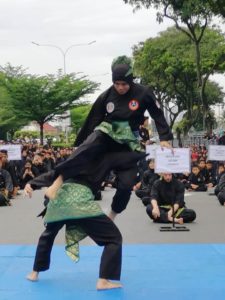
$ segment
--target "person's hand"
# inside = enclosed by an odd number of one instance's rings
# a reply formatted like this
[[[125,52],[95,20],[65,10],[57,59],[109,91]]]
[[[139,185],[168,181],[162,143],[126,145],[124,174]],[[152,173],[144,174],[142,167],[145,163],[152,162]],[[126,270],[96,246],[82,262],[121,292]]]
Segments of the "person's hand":
[[[153,218],[156,219],[160,217],[160,212],[159,207],[154,207],[152,211]]]
[[[194,190],[198,188],[198,185],[192,184],[191,185],[192,189],[194,189]]]
[[[26,184],[25,188],[24,189],[24,194],[25,196],[29,196],[31,199],[33,190],[30,184]]]
[[[171,143],[168,141],[160,141],[160,144],[161,148],[167,148],[171,149],[172,147]]]

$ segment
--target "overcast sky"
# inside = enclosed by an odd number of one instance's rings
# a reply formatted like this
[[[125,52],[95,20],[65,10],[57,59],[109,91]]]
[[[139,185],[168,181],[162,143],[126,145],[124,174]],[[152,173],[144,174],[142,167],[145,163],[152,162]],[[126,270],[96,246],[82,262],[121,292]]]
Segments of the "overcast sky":
[[[113,58],[119,55],[126,55],[130,56],[132,53],[132,46],[150,37],[155,37],[159,32],[174,24],[170,21],[166,20],[161,24],[156,23],[156,11],[143,9],[133,14],[131,6],[124,4],[123,0],[0,0],[0,65],[4,65],[8,62],[14,66],[22,65],[24,68],[28,68],[28,72],[34,74],[55,74],[59,68],[63,69],[63,55],[58,48],[44,46],[40,48],[30,42],[33,41],[42,44],[48,44],[58,46],[65,52],[67,48],[74,44],[87,43],[96,40],[96,42],[88,46],[76,46],[71,48],[66,55],[66,70],[68,73],[73,72],[84,72],[90,79],[101,83],[100,89],[94,97],[109,86],[111,83],[111,77],[110,66]]]

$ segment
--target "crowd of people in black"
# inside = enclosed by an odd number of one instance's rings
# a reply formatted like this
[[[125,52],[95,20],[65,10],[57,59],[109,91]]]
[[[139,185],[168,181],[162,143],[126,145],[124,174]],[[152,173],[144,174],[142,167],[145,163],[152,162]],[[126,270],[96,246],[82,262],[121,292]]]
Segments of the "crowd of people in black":
[[[213,161],[207,160],[208,152],[206,146],[202,145],[190,145],[191,155],[191,173],[173,174],[156,174],[154,171],[154,159],[148,160],[148,166],[145,171],[141,170],[140,173],[141,174],[139,182],[134,186],[134,190],[137,197],[141,199],[143,204],[146,206],[146,211],[148,215],[153,221],[158,222],[166,223],[171,221],[171,205],[174,205],[175,209],[176,217],[175,219],[177,223],[191,222],[195,220],[197,214],[192,210],[186,208],[184,197],[185,191],[194,192],[208,192],[206,193],[216,195],[221,205],[225,206],[225,166],[224,162]]]
[[[147,160],[147,163],[140,164],[140,170],[137,182],[133,189],[137,197],[141,199],[146,208],[148,216],[156,222],[171,222],[171,200],[176,207],[176,219],[178,223],[195,221],[196,215],[194,211],[186,208],[184,200],[184,195],[185,191],[204,192],[209,191],[216,195],[221,205],[225,205],[225,166],[223,162],[207,161],[208,152],[206,146],[202,145],[191,145],[191,173],[175,174],[168,178],[168,174],[158,174],[154,172],[154,159]],[[64,161],[70,156],[74,149],[72,148],[58,148],[47,145],[43,146],[36,144],[23,143],[21,153],[21,160],[15,161],[8,160],[8,154],[6,150],[0,150],[0,206],[11,205],[14,198],[19,194],[19,190],[23,189],[28,182],[36,177],[53,169],[60,163]],[[102,184],[102,191],[106,186],[116,188],[116,174],[112,171]],[[144,126],[140,128],[141,145],[145,148],[145,144],[149,144],[149,136]],[[102,199],[100,190],[97,199]],[[170,189],[173,194],[168,193]]]
[[[0,206],[11,205],[14,198],[19,194],[19,190],[23,189],[27,182],[42,174],[54,169],[56,165],[66,160],[70,155],[73,151],[73,148],[58,148],[46,146],[41,146],[37,144],[26,144],[26,143],[22,145],[21,154],[21,160],[9,160],[7,150],[1,149],[0,152]]]

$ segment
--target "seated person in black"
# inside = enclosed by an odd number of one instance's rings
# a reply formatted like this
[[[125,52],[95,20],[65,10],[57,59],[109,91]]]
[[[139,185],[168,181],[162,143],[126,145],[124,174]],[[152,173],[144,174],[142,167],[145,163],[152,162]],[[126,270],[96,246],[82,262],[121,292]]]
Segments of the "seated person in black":
[[[39,173],[38,169],[34,166],[33,167],[32,161],[28,160],[27,160],[24,166],[21,171],[20,180],[20,188],[23,190],[28,181],[29,181],[33,179],[37,176],[39,175]]]
[[[150,159],[148,162],[148,170],[145,171],[142,177],[140,182],[139,182],[134,186],[134,190],[137,197],[141,199],[143,199],[143,197],[149,197],[150,195],[151,189],[153,184],[155,180],[159,179],[160,176],[154,172],[154,170],[155,164],[153,159]]]
[[[192,171],[185,185],[186,188],[190,191],[207,191],[207,186],[205,182],[205,178],[203,176],[200,172],[200,169],[198,165],[193,165],[192,167]]]
[[[216,187],[215,188],[215,193],[221,205],[225,206],[225,168],[223,164],[220,164],[218,168],[218,183]]]
[[[205,183],[208,183],[209,181],[209,173],[206,167],[206,163],[205,159],[201,158],[199,161],[198,167],[199,165],[200,174],[204,177],[205,181]]]
[[[208,178],[206,183],[209,189],[210,188],[216,186],[217,182],[216,178],[216,174],[214,166],[212,161],[207,161],[206,163],[206,167],[208,174]]]
[[[184,193],[185,191],[183,183],[173,177],[172,173],[163,173],[162,178],[155,181],[152,187],[150,200],[150,204],[147,205],[146,211],[148,215],[154,222],[161,223],[166,223],[173,222],[173,215],[174,217],[174,222],[180,224],[194,221],[196,217],[195,211],[191,209],[187,209],[185,206],[184,197]]]

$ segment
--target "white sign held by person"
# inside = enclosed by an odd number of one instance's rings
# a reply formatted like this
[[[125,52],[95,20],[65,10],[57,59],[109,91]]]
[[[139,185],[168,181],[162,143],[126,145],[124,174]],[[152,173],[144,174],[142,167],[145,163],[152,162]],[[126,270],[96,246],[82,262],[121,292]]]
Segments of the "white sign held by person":
[[[21,147],[23,146],[19,145],[0,145],[0,150],[7,150],[8,154],[8,160],[21,160]]]
[[[156,150],[159,146],[155,144],[153,145],[146,145],[146,154],[147,154],[149,155],[145,158],[148,160],[149,159],[155,159],[155,152]]]
[[[155,173],[190,173],[190,149],[188,148],[177,148],[171,149],[165,148],[161,149],[160,147],[156,149],[155,166]]]
[[[225,146],[223,145],[209,145],[208,152],[208,160],[221,161],[225,161]]]

